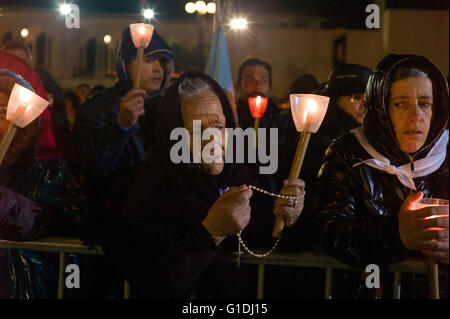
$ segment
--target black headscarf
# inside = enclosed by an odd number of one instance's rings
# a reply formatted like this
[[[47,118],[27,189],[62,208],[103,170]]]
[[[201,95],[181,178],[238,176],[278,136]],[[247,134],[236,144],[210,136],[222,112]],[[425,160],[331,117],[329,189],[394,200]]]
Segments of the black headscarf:
[[[391,54],[386,57],[380,62],[371,76],[367,85],[365,97],[365,116],[363,124],[364,131],[372,146],[379,152],[390,160],[393,165],[399,166],[410,162],[409,156],[401,150],[396,139],[392,123],[389,116],[389,106],[388,95],[391,83],[391,77],[394,71],[401,67],[416,68],[425,71],[432,83],[433,89],[433,101],[434,107],[433,116],[428,135],[425,143],[423,147],[413,154],[414,161],[424,157],[442,134],[448,123],[449,101],[448,88],[446,80],[444,76],[436,66],[428,59],[424,57],[416,55],[399,55]]]
[[[215,175],[211,175],[201,172],[195,163],[185,163],[173,164],[170,158],[170,148],[179,141],[170,140],[170,134],[173,129],[183,126],[180,109],[180,97],[178,93],[178,88],[185,78],[196,78],[204,80],[217,95],[221,103],[226,120],[226,128],[235,128],[236,125],[231,105],[225,92],[212,78],[200,72],[194,71],[187,71],[168,89],[163,98],[159,110],[156,132],[156,143],[153,148],[148,151],[146,160],[137,179],[131,189],[125,205],[124,214],[140,220],[157,220],[161,223],[179,221],[181,228],[186,228],[186,225],[201,221],[221,193],[231,186],[247,185],[251,184],[269,190],[274,191],[275,186],[268,175],[258,175],[258,164],[231,164],[225,163],[222,173]],[[261,233],[266,234],[267,241],[272,242],[271,233],[274,217],[269,207],[273,207],[273,200],[266,195],[262,197],[254,192],[255,201],[265,203],[266,207],[251,207],[255,212],[252,216],[251,224],[257,224]],[[263,229],[260,225],[267,225],[267,230]],[[258,220],[260,216],[264,221]]]

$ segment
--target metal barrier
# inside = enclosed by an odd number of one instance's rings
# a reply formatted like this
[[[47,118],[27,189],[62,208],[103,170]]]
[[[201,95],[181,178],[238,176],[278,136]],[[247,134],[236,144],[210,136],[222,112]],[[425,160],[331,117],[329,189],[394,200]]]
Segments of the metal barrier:
[[[324,298],[327,299],[331,295],[333,272],[334,269],[357,270],[361,268],[351,267],[341,262],[330,256],[314,252],[291,253],[275,252],[264,258],[259,258],[246,254],[241,255],[241,263],[253,264],[258,265],[257,299],[262,299],[264,294],[264,286],[265,266],[269,265],[298,267],[319,268],[325,269],[325,279]],[[0,248],[7,249],[17,249],[59,253],[58,299],[63,299],[64,295],[64,275],[65,255],[68,253],[92,255],[103,255],[103,251],[99,248],[92,249],[82,243],[81,239],[71,238],[61,238],[52,237],[39,240],[26,242],[18,242],[3,240],[0,239]],[[401,273],[417,273],[424,274],[428,273],[428,260],[425,258],[411,258],[411,257],[400,263],[395,263],[390,266],[390,270],[394,273],[393,298],[400,299]],[[124,280],[124,299],[130,299],[130,286],[128,282]]]
[[[352,270],[362,270],[357,267],[352,267],[328,255],[307,251],[309,252],[293,253],[274,252],[265,258],[259,258],[246,254],[242,254],[240,262],[243,263],[258,265],[258,275],[257,298],[262,300],[264,292],[265,265],[286,266],[312,268],[320,268],[325,269],[325,277],[324,298],[328,299],[331,294],[332,289],[333,269]],[[411,273],[428,274],[428,259],[424,258],[418,258],[410,257],[399,263],[390,264],[390,271],[394,273],[393,294],[393,299],[400,299],[401,273]]]
[[[51,252],[59,254],[59,266],[57,299],[64,299],[64,288],[65,260],[67,252],[68,253],[90,255],[104,255],[103,251],[99,248],[90,248],[83,244],[82,240],[75,238],[50,237],[39,240],[24,242],[9,241],[0,239],[0,248],[6,249],[23,250],[28,250],[44,252]],[[130,299],[130,284],[125,280],[124,283],[124,299]]]

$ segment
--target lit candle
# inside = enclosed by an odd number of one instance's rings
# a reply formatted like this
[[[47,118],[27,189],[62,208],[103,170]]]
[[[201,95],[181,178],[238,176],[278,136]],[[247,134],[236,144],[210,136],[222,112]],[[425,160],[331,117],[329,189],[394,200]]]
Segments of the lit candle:
[[[146,48],[149,44],[151,40],[154,30],[154,26],[149,24],[141,23],[137,23],[133,24],[130,24],[130,31],[133,43],[136,48]]]
[[[255,118],[259,118],[263,117],[267,107],[268,102],[268,98],[264,97],[257,95],[259,96],[248,98],[249,107],[251,115]]]
[[[329,101],[329,97],[311,94],[291,94],[290,97],[291,112],[297,131],[301,133],[294,158],[291,166],[291,170],[289,175],[289,179],[298,178],[310,138],[311,133],[316,133],[320,126],[326,113]],[[284,227],[285,221],[284,216],[277,216],[272,235],[276,238],[280,237]]]
[[[432,258],[428,258],[429,287],[429,294],[432,299],[439,299],[439,286],[438,269],[438,265],[436,261]],[[411,210],[416,210],[428,207],[438,206],[449,207],[449,201],[444,199],[434,198],[422,198],[421,200],[412,203],[410,207]],[[448,215],[433,215],[423,218],[426,220],[444,217],[448,217]]]
[[[149,24],[141,23],[136,23],[134,24],[130,24],[130,31],[132,39],[134,45],[137,49],[137,58],[136,75],[134,81],[134,88],[140,88],[140,78],[142,61],[143,57],[143,53],[144,49],[148,46],[151,40],[154,30],[154,26]]]
[[[6,118],[9,122],[7,130],[2,138],[0,145],[0,164],[1,164],[14,137],[18,127],[22,128],[28,125],[42,113],[49,103],[38,95],[26,88],[16,83],[11,92],[7,109]]]
[[[255,147],[257,147],[258,140],[258,136],[259,120],[263,117],[267,107],[268,102],[268,98],[264,97],[262,97],[258,95],[259,96],[248,98],[248,102],[250,111],[252,116],[255,120],[254,119],[255,139]]]

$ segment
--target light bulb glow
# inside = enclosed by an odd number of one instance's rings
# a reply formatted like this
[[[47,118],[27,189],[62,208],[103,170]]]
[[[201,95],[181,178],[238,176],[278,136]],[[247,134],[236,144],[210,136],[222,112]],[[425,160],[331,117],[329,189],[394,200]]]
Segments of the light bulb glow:
[[[193,2],[189,2],[187,3],[186,3],[185,7],[185,11],[190,14],[194,13],[196,10],[196,6]]]
[[[206,3],[203,1],[198,1],[195,3],[196,9],[199,13],[202,12],[206,12]]]
[[[29,30],[25,28],[21,30],[21,37],[24,38],[28,37],[29,33]]]
[[[231,28],[239,30],[244,29],[247,27],[247,20],[242,18],[238,18],[240,19],[233,19],[230,23]]]
[[[69,14],[72,10],[70,6],[71,5],[69,5],[65,3],[61,5],[59,9],[60,9],[60,12],[64,15],[65,15]]]
[[[211,2],[207,4],[206,9],[208,13],[213,14],[216,12],[216,4],[213,2]]]
[[[151,9],[146,9],[143,14],[146,19],[152,19],[154,16],[154,11]]]
[[[111,43],[112,39],[110,35],[109,36],[108,34],[104,36],[104,42],[107,44]]]

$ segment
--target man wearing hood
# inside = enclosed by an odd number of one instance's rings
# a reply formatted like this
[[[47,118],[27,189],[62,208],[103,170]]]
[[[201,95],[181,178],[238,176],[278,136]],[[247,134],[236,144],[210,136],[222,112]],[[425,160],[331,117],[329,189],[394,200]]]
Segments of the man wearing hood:
[[[249,247],[269,250],[275,242],[271,235],[276,215],[286,215],[286,226],[291,226],[299,216],[303,206],[303,181],[296,179],[287,181],[282,191],[286,195],[300,196],[297,202],[287,198],[276,202],[269,196],[252,190],[247,186],[252,185],[278,194],[280,186],[274,185],[269,175],[258,175],[258,165],[217,162],[204,162],[195,163],[191,160],[197,153],[191,147],[189,162],[173,162],[173,149],[178,142],[172,136],[174,129],[185,128],[192,136],[193,120],[200,120],[202,129],[215,128],[224,134],[226,128],[236,128],[234,114],[226,94],[214,80],[201,72],[187,71],[168,89],[159,108],[156,143],[150,150],[138,176],[129,191],[124,207],[122,220],[102,247],[106,254],[113,257],[122,268],[131,285],[133,297],[159,298],[188,296],[189,290],[198,284],[204,289],[199,292],[199,296],[212,297],[225,296],[232,297],[224,288],[234,286],[234,293],[249,296],[253,295],[254,286],[247,286],[249,265],[241,265],[237,273],[235,265],[213,266],[213,261],[219,259],[222,253],[229,257],[229,253],[236,253],[238,244],[236,234],[243,229],[242,238]],[[203,146],[210,141],[201,141]]]
[[[144,50],[144,55],[141,70],[140,89],[133,88],[137,65],[137,50],[133,44],[130,29],[126,28],[122,35],[117,64],[119,79],[116,85],[99,93],[86,101],[83,108],[78,113],[74,124],[75,154],[77,154],[77,165],[87,185],[89,196],[94,200],[100,203],[102,210],[105,206],[117,212],[121,209],[123,199],[135,175],[137,167],[143,163],[146,151],[156,138],[154,133],[158,106],[164,89],[169,81],[174,69],[172,50],[155,30],[149,45]]]
[[[353,266],[365,266],[369,264],[384,266],[401,261],[408,255],[420,252],[448,265],[448,207],[430,207],[412,211],[411,206],[422,197],[428,197],[448,199],[448,132],[445,128],[448,122],[448,87],[444,76],[430,60],[417,55],[389,55],[382,60],[368,82],[365,98],[365,117],[362,125],[334,141],[326,152],[324,162],[320,170],[314,206],[313,239],[315,248]],[[432,215],[440,215],[439,218],[426,218]]]

